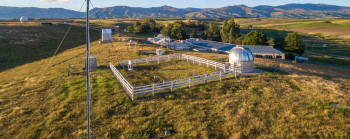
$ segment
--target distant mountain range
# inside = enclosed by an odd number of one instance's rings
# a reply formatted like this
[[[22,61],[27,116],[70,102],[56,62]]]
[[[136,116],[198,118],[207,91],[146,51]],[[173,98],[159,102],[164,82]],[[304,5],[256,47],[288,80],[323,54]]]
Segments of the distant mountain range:
[[[104,8],[96,8],[91,10],[93,17],[97,18],[97,15],[101,18],[119,18],[123,17],[132,18],[157,17],[168,18],[182,17],[191,18],[218,18],[237,17],[260,18],[333,18],[350,17],[350,7],[321,4],[286,4],[288,5],[274,6],[263,6],[249,7],[244,5],[228,6],[214,9],[186,8],[176,8],[168,6],[145,8],[124,6],[119,6]],[[26,16],[30,18],[77,18],[84,17],[84,13],[60,8],[37,8],[29,7],[31,8],[8,7],[0,6],[0,18],[5,18],[9,19],[18,18],[22,16]]]

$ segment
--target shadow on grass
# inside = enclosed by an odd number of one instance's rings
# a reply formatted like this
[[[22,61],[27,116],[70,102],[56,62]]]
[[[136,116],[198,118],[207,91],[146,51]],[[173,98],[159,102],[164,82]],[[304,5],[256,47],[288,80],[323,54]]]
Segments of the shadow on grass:
[[[56,24],[52,26],[39,25],[37,26],[0,26],[0,30],[5,31],[9,33],[13,32],[13,35],[4,36],[0,41],[1,44],[0,49],[0,72],[9,69],[29,63],[31,63],[43,59],[51,57],[54,53],[59,45],[62,39],[69,27],[69,25],[63,24]],[[72,27],[65,40],[62,44],[59,50],[56,55],[66,50],[70,49],[86,44],[85,27],[73,26]],[[91,36],[90,38],[91,42],[96,41],[100,38],[100,33],[97,31],[91,30]]]

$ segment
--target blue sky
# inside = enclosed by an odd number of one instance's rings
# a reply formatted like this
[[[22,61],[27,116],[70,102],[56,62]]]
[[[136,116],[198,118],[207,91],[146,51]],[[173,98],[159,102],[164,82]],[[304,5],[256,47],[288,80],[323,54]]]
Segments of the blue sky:
[[[222,7],[230,5],[238,5],[243,4],[249,6],[266,5],[270,5],[274,6],[292,3],[320,3],[336,5],[345,6],[350,7],[350,0],[92,0],[95,7],[110,7],[119,5],[123,5],[137,7],[153,7],[167,5],[180,8],[194,7],[197,8],[215,8]],[[75,10],[79,9],[84,0],[0,0],[0,6],[28,7],[53,8],[63,8]]]

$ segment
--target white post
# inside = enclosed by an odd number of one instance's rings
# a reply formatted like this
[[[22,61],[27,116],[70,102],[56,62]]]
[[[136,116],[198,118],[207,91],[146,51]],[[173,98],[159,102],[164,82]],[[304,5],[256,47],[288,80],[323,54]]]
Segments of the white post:
[[[148,65],[148,58],[146,58],[146,62]]]
[[[235,66],[234,68],[235,78],[237,78],[237,71]]]
[[[207,68],[209,68],[209,60],[207,60]]]
[[[191,78],[189,78],[189,89],[191,86]]]
[[[215,61],[215,70],[217,70],[217,63]]]
[[[173,92],[173,80],[171,83],[171,92]]]
[[[170,55],[168,55],[168,61],[170,61]]]
[[[189,57],[187,55],[187,62],[189,62]]]
[[[155,85],[153,84],[152,88],[153,86],[153,96],[155,96]]]
[[[220,71],[220,81],[222,81],[222,71]]]
[[[134,88],[132,88],[132,101],[134,101]]]

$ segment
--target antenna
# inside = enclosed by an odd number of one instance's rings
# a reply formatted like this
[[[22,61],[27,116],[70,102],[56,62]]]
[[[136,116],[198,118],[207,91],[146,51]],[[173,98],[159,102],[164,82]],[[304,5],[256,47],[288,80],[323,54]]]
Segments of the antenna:
[[[87,77],[87,111],[88,129],[88,139],[92,138],[89,136],[91,135],[90,132],[90,66],[89,59],[90,51],[89,44],[90,40],[89,35],[89,8],[90,0],[86,0],[87,7],[86,12],[86,45],[87,51],[86,49],[87,56],[86,61]]]

